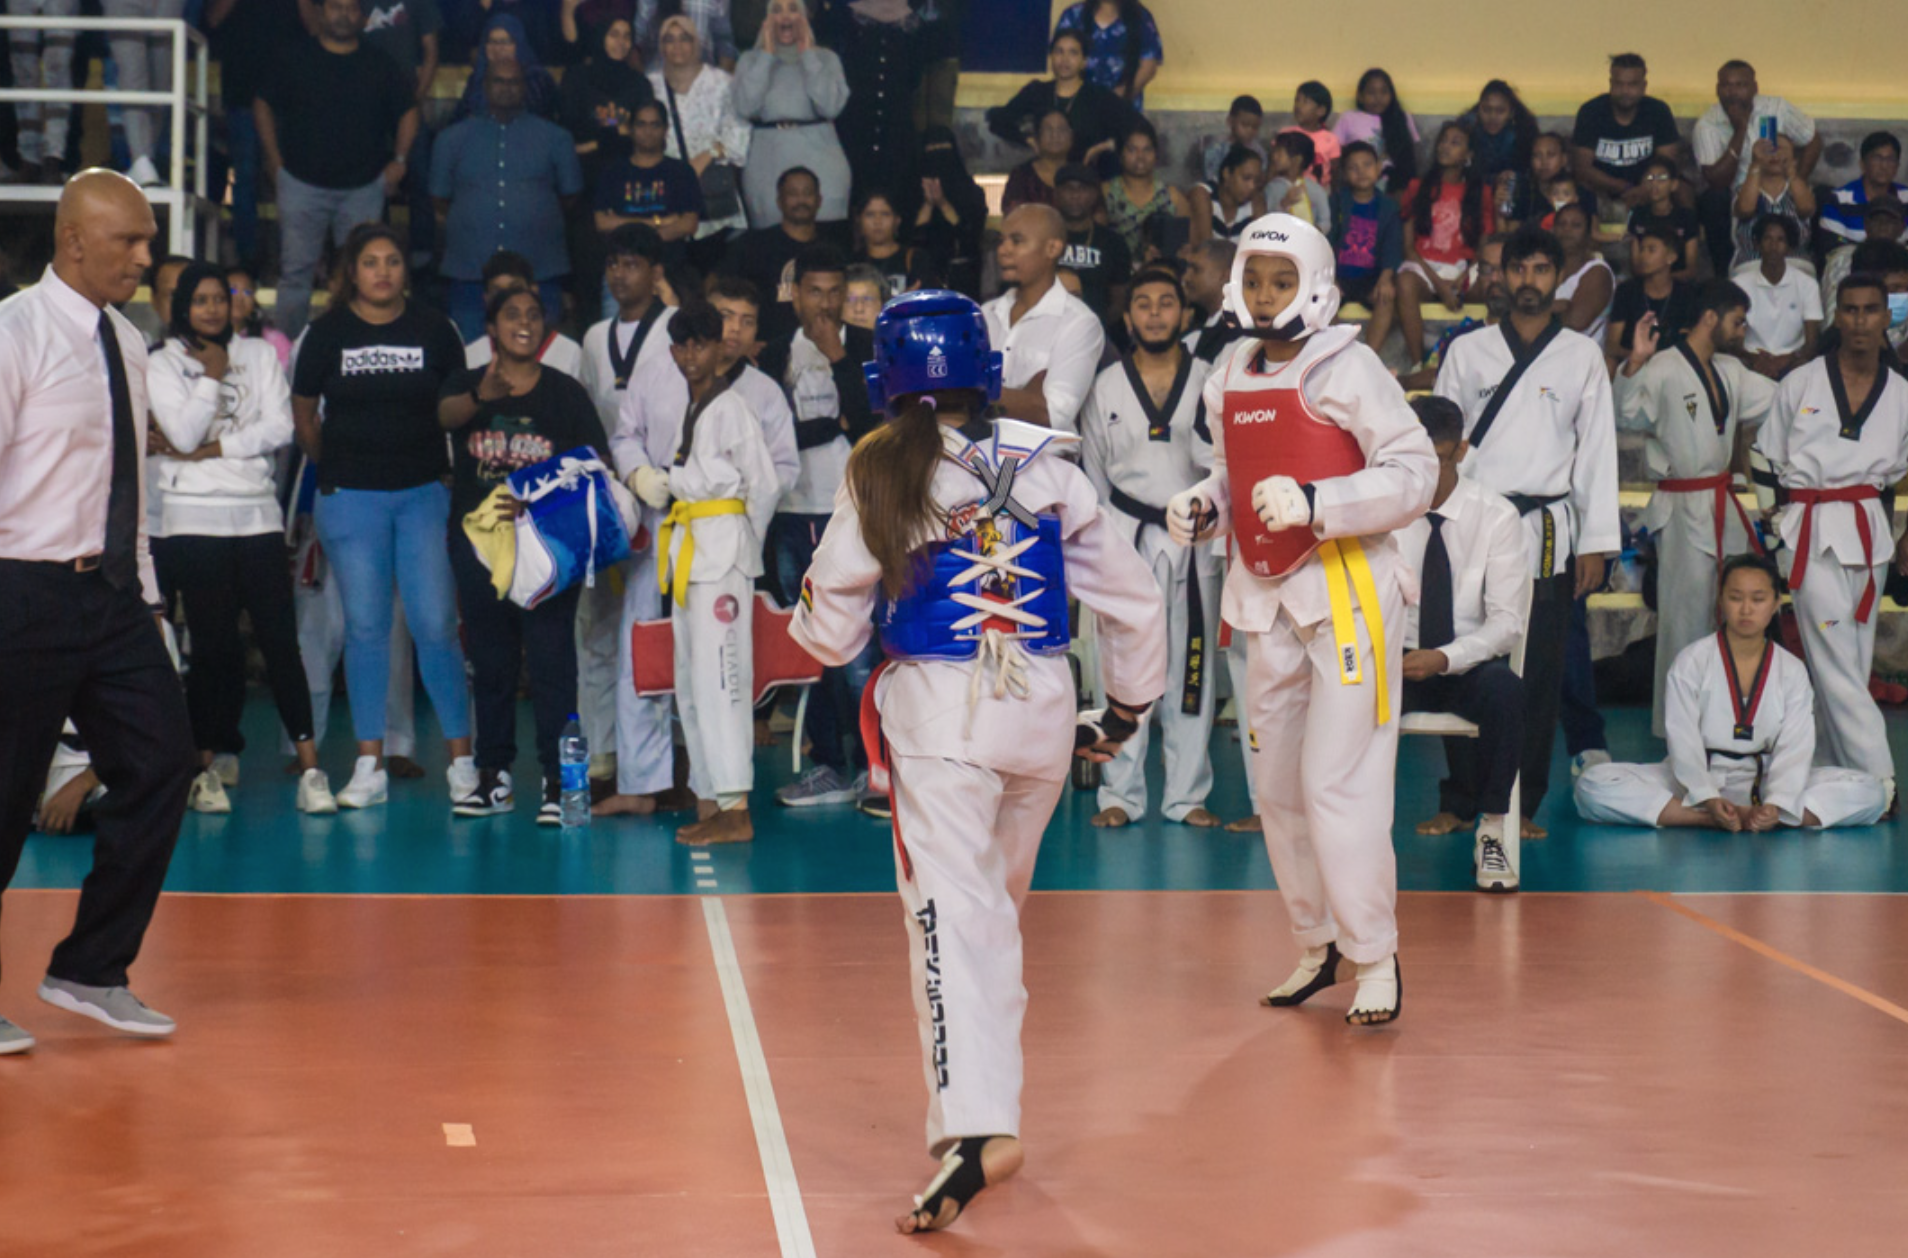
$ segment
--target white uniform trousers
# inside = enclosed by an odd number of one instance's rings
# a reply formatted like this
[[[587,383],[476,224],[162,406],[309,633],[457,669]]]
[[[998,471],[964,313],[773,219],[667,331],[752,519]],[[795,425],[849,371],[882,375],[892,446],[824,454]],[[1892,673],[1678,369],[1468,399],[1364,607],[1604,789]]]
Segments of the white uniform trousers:
[[[618,634],[621,629],[625,585],[641,571],[629,563],[624,563],[596,571],[594,585],[584,585],[580,590],[575,625],[578,668],[578,716],[593,756],[615,750],[617,691],[619,668]],[[653,585],[653,566],[645,573]]]
[[[654,795],[674,786],[674,747],[671,723],[672,696],[640,697],[636,694],[631,646],[631,628],[638,622],[661,618],[663,598],[654,577],[654,553],[647,550],[634,557],[625,581],[617,646],[617,679],[615,689],[615,747],[617,754],[617,793],[629,795]]]
[[[322,747],[325,739],[334,678],[344,650],[345,628],[342,601],[334,581],[328,577],[316,590],[297,583],[294,587],[294,604],[299,644],[312,700],[314,743]],[[386,756],[415,757],[414,694],[415,690],[413,646],[401,602],[395,592],[384,747]],[[291,754],[290,742],[280,733],[284,753]]]
[[[1066,780],[1026,777],[948,759],[896,756],[891,766],[898,887],[907,917],[912,987],[929,1097],[926,1132],[929,1155],[938,1156],[964,1136],[1019,1135],[1023,1076],[1021,1032],[1028,996],[1023,985],[1020,908],[1030,884],[1040,843]]]
[[[753,737],[752,580],[735,567],[717,580],[690,583],[685,603],[671,608],[677,701],[690,761],[689,786],[698,799],[714,799],[723,809],[744,805],[753,784]]]
[[[1652,731],[1659,738],[1666,737],[1664,696],[1669,668],[1684,647],[1717,631],[1716,609],[1719,560],[1690,544],[1679,524],[1673,521],[1665,530],[1658,543],[1657,622],[1652,705]]]
[[[1587,768],[1575,783],[1575,802],[1582,819],[1597,824],[1655,828],[1664,808],[1683,794],[1667,761],[1654,764],[1610,763]],[[1886,806],[1886,792],[1881,782],[1872,775],[1853,769],[1819,767],[1811,769],[1801,800],[1803,810],[1814,814],[1825,827],[1873,825],[1879,820]],[[1717,785],[1722,797],[1739,806],[1750,807],[1755,774],[1751,762],[1742,762],[1741,769],[1720,775]]]
[[[1204,807],[1213,785],[1210,742],[1215,705],[1216,679],[1211,672],[1218,637],[1220,582],[1216,573],[1199,579],[1204,621],[1201,701],[1198,712],[1187,715],[1182,708],[1189,617],[1189,581],[1193,579],[1193,550],[1169,544],[1161,547],[1151,558],[1151,569],[1166,606],[1168,647],[1167,690],[1149,717],[1113,760],[1104,765],[1097,801],[1098,809],[1121,808],[1136,821],[1147,813],[1148,799],[1145,765],[1151,730],[1156,721],[1163,735],[1164,769],[1162,813],[1170,821],[1181,821],[1196,808]]]
[[[1231,694],[1234,698],[1235,728],[1234,734],[1240,749],[1251,815],[1258,815],[1257,788],[1253,773],[1247,684],[1250,635],[1234,632],[1224,654]]]
[[[1818,736],[1817,759],[1823,763],[1859,769],[1881,780],[1893,779],[1895,773],[1882,714],[1869,690],[1881,586],[1886,577],[1886,563],[1872,568],[1878,596],[1867,624],[1857,623],[1855,616],[1870,570],[1843,564],[1830,552],[1811,556],[1802,587],[1794,593],[1794,604],[1804,655],[1814,687]],[[1884,555],[1891,549],[1883,542],[1877,549]]]
[[[1269,859],[1300,946],[1308,948],[1336,942],[1342,955],[1362,965],[1379,961],[1396,952],[1396,863],[1391,837],[1399,718],[1402,702],[1402,643],[1405,621],[1402,594],[1389,581],[1379,586],[1386,637],[1390,721],[1378,727],[1372,649],[1362,612],[1355,614],[1361,659],[1361,682],[1341,685],[1331,621],[1300,627],[1282,609],[1270,632],[1251,635],[1245,708],[1249,718],[1248,752]]]

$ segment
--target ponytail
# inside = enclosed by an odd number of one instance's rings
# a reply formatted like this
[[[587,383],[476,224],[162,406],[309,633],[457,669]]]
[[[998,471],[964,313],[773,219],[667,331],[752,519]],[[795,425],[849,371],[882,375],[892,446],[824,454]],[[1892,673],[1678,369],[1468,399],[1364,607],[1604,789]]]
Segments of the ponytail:
[[[944,450],[936,398],[918,394],[907,400],[904,409],[861,440],[851,453],[845,477],[858,512],[864,543],[881,568],[883,592],[892,599],[904,596],[917,576],[913,553],[925,536],[938,536],[944,521],[932,494],[933,479]],[[970,391],[950,391],[937,396],[939,405],[977,412],[983,401]]]

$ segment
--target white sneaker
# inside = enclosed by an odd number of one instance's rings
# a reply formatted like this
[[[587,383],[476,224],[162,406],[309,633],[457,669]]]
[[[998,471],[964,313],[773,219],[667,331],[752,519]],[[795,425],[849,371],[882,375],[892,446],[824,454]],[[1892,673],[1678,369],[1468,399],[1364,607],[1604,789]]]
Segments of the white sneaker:
[[[336,794],[335,801],[340,808],[362,808],[385,803],[388,798],[388,774],[379,767],[375,756],[361,756],[356,759],[352,777],[347,786]]]
[[[188,806],[191,810],[208,814],[228,814],[233,810],[230,801],[216,772],[209,768],[202,771],[193,781],[188,794]]]
[[[165,180],[150,157],[142,156],[133,161],[127,172],[129,180],[142,187],[165,186]]]
[[[450,798],[453,804],[463,800],[477,790],[479,783],[479,772],[472,756],[455,757],[447,770],[447,776]]]
[[[320,769],[314,768],[305,771],[301,774],[297,790],[297,808],[300,812],[316,815],[325,815],[337,813],[339,805],[330,788],[327,775]]]
[[[1511,866],[1503,844],[1503,835],[1506,822],[1503,817],[1479,817],[1474,848],[1475,885],[1482,891],[1497,893],[1513,892],[1519,889],[1518,873]]]
[[[1593,749],[1579,753],[1572,758],[1571,769],[1573,778],[1580,777],[1587,769],[1612,762],[1612,755],[1605,749]]]
[[[222,753],[214,756],[210,767],[217,775],[222,784],[228,788],[234,788],[239,785],[240,775],[239,759],[235,754]]]

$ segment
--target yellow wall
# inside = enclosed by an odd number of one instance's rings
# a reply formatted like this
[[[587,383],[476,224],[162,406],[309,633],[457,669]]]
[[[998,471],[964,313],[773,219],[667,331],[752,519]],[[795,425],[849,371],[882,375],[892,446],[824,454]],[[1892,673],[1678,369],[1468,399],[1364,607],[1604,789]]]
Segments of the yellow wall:
[[[1359,72],[1374,64],[1390,70],[1408,107],[1435,115],[1468,107],[1486,78],[1506,77],[1539,114],[1568,114],[1605,87],[1607,54],[1635,50],[1649,59],[1651,91],[1687,118],[1713,102],[1714,70],[1724,60],[1738,56],[1756,64],[1763,90],[1783,95],[1819,117],[1908,119],[1908,74],[1904,74],[1900,22],[1863,36],[1856,32],[1847,0],[1733,0],[1723,5],[1688,0],[1444,0],[1366,0],[1362,3],[1286,0],[1150,0],[1167,53],[1164,67],[1147,94],[1148,109],[1223,109],[1234,94],[1253,92],[1273,111],[1288,110],[1292,90],[1301,79],[1318,78],[1348,105]],[[963,82],[962,104],[986,104],[1022,76],[973,76]]]

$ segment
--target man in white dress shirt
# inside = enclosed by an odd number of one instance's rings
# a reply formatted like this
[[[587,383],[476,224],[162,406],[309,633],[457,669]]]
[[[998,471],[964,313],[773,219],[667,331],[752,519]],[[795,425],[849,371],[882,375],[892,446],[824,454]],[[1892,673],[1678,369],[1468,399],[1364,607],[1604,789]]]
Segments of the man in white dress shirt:
[[[0,707],[0,889],[12,880],[61,730],[69,716],[94,757],[94,770],[108,791],[99,805],[94,867],[84,882],[74,930],[55,950],[39,990],[42,1000],[139,1036],[167,1036],[175,1023],[135,998],[125,984],[157,901],[181,822],[196,759],[184,696],[152,611],[160,601],[144,526],[142,455],[146,429],[145,350],[135,327],[110,305],[131,299],[148,265],[157,223],[139,187],[120,175],[94,169],[69,182],[57,207],[55,259],[37,286],[0,304],[0,668],[8,679],[8,698]],[[24,1052],[34,1040],[22,1029],[0,1017],[0,1053]]]
[[[1403,711],[1453,713],[1478,725],[1478,738],[1446,737],[1447,776],[1439,785],[1439,814],[1417,826],[1420,834],[1445,834],[1475,824],[1474,865],[1477,887],[1487,891],[1516,891],[1519,881],[1503,846],[1510,794],[1519,768],[1523,734],[1523,688],[1508,659],[1524,629],[1529,565],[1527,536],[1518,513],[1505,498],[1457,474],[1465,453],[1463,412],[1447,398],[1427,397],[1412,401],[1439,458],[1439,478],[1429,512],[1397,533],[1401,553],[1418,574],[1419,603],[1406,612]]]
[[[1468,450],[1460,473],[1509,499],[1525,520],[1530,539],[1534,582],[1529,618],[1524,677],[1526,704],[1521,804],[1528,822],[1547,792],[1552,747],[1561,705],[1565,656],[1573,601],[1601,587],[1608,557],[1621,549],[1614,408],[1602,347],[1556,320],[1552,310],[1563,250],[1552,234],[1529,224],[1504,243],[1502,274],[1512,302],[1507,319],[1452,341],[1436,378],[1435,392],[1458,403],[1465,413]],[[1541,829],[1525,824],[1526,837],[1541,837]]]
[[[993,346],[999,347],[1003,357],[1003,386],[998,403],[1003,414],[1072,434],[1077,431],[1077,415],[1099,371],[1106,338],[1098,315],[1057,283],[1057,267],[1065,242],[1064,222],[1054,207],[1030,204],[1019,207],[1005,218],[997,254],[1003,283],[1012,286],[983,308]]]

